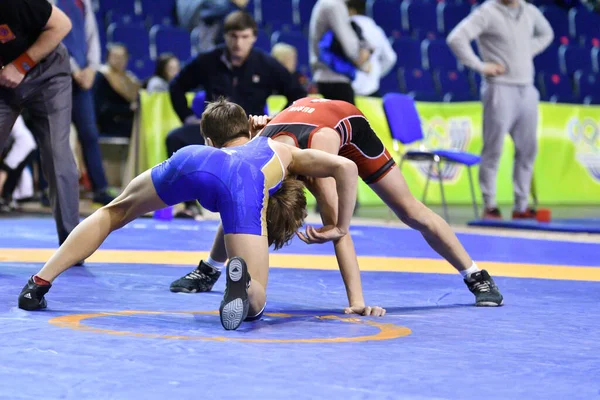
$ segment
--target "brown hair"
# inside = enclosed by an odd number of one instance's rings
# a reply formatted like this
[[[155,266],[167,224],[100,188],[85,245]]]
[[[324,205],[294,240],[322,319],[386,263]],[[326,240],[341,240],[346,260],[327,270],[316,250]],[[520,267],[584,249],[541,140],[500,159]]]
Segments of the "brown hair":
[[[223,98],[219,99],[207,105],[201,117],[201,129],[202,135],[206,138],[210,138],[214,146],[218,148],[222,147],[228,142],[239,137],[246,137],[250,138],[250,128],[248,118],[244,109],[237,104],[228,101]]]
[[[288,244],[298,230],[302,225],[307,215],[306,207],[307,203],[304,188],[304,184],[292,177],[288,177],[283,180],[281,187],[269,198],[267,213],[267,219],[268,239],[269,245],[274,245],[275,250],[279,249]]]
[[[223,29],[225,34],[231,31],[242,31],[248,29],[252,29],[255,36],[257,35],[258,31],[258,27],[256,22],[252,16],[248,13],[244,11],[236,11],[229,14],[225,19]]]

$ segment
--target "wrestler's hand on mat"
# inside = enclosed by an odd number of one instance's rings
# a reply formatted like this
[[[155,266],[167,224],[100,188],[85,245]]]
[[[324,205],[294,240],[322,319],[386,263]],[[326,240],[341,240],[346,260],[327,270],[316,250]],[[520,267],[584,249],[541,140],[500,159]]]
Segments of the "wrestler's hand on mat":
[[[297,232],[297,236],[304,242],[308,244],[323,243],[330,241],[335,241],[345,236],[348,232],[342,230],[336,226],[332,225],[328,225],[317,229],[311,226],[307,227],[304,233],[300,232]]]
[[[0,70],[0,86],[10,88],[14,88],[18,86],[22,81],[24,79],[25,75],[20,72],[12,63],[10,63]]]
[[[378,306],[372,306],[374,307],[363,305],[357,305],[353,306],[345,307],[344,312],[346,314],[358,314],[364,316],[370,316],[381,317],[385,315],[387,311],[383,308]]]

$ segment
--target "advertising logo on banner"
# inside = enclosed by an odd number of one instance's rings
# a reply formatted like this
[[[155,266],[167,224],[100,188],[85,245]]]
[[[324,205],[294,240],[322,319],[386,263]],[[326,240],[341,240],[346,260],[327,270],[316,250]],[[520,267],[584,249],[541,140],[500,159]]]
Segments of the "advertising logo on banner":
[[[590,118],[585,118],[581,119],[577,117],[573,117],[568,121],[567,128],[567,132],[569,139],[575,144],[576,159],[580,165],[582,165],[596,181],[600,182],[600,122]]]
[[[423,120],[423,128],[424,138],[423,143],[419,146],[419,150],[428,150],[438,149],[462,151],[467,151],[469,147],[473,134],[473,123],[471,117],[455,117],[445,118],[436,116],[427,120]],[[459,176],[459,171],[462,166],[457,164],[442,163],[442,177],[445,182],[455,182]],[[420,172],[427,177],[430,167],[429,162],[418,163]],[[431,172],[432,179],[439,179],[439,174],[434,168]]]

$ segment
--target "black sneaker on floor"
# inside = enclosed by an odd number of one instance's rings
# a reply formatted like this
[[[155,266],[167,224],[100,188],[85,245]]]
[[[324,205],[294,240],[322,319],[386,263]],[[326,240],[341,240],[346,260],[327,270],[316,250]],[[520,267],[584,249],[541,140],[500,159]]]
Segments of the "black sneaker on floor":
[[[197,268],[183,277],[171,283],[170,290],[173,292],[193,293],[202,292],[210,292],[222,273],[201,260]]]
[[[22,290],[18,298],[18,307],[24,310],[31,311],[43,309],[47,308],[47,303],[44,295],[48,292],[52,285],[39,285],[35,283],[32,276]]]
[[[225,330],[236,330],[246,318],[248,313],[249,308],[248,295],[247,291],[250,283],[250,276],[245,261],[240,257],[233,257],[228,262],[226,271],[227,275],[227,281],[224,296],[219,309],[221,323]]]
[[[469,279],[464,280],[469,289],[476,297],[476,306],[489,307],[501,306],[503,303],[503,297],[494,281],[486,270],[481,270],[470,275]]]

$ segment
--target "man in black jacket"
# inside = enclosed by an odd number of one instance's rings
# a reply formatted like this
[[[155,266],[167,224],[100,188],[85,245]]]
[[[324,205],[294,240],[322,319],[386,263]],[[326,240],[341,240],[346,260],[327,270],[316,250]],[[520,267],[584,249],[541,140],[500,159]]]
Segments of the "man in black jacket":
[[[268,54],[253,48],[257,35],[257,25],[251,15],[242,11],[235,11],[227,17],[224,24],[225,45],[208,52],[200,54],[183,68],[170,84],[170,94],[173,107],[184,125],[168,134],[166,142],[169,156],[181,148],[193,144],[204,144],[200,131],[198,119],[188,105],[185,94],[202,86],[206,92],[206,101],[213,101],[222,96],[244,108],[249,115],[264,115],[267,98],[274,93],[286,96],[289,103],[306,96],[307,92],[279,62]],[[178,216],[194,217],[199,211],[195,203],[186,204],[186,210]]]

